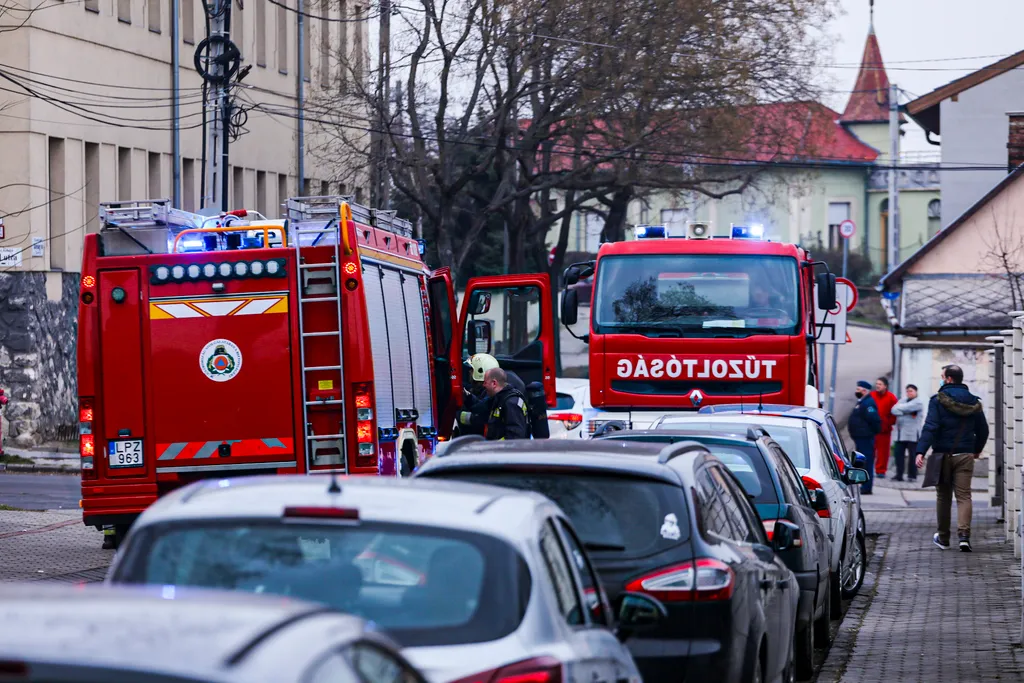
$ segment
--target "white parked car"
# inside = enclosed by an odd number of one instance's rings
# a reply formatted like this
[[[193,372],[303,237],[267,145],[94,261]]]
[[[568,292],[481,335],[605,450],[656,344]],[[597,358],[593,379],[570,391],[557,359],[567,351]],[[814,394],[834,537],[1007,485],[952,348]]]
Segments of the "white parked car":
[[[564,439],[569,438],[585,438],[587,435],[584,423],[584,412],[589,406],[589,379],[565,378],[556,378],[556,406],[548,410],[547,415],[549,426],[550,438]]]
[[[649,596],[633,592],[618,596],[614,612],[568,518],[552,501],[538,494],[473,484],[430,480],[347,477],[336,480],[321,475],[249,477],[196,482],[162,497],[137,519],[109,572],[106,583],[205,587],[297,597],[325,604],[373,622],[403,647],[403,655],[433,683],[507,681],[542,683],[640,682],[640,675],[624,641],[637,630],[658,625],[666,617],[665,607]],[[582,586],[596,586],[600,592],[591,601]]]

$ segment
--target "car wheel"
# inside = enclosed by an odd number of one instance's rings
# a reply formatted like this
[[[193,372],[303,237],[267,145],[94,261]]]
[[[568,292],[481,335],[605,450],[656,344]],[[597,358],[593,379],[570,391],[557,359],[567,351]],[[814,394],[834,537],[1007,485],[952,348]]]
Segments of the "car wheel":
[[[851,550],[852,555],[844,576],[842,583],[842,597],[846,599],[851,599],[858,593],[864,581],[866,562],[866,553],[865,538],[863,534],[858,533],[854,544]]]
[[[862,536],[866,536],[866,526],[863,514],[859,514],[858,518],[857,533]]]
[[[825,597],[824,602],[823,612],[820,618],[814,622],[815,637],[818,647],[826,647],[832,644],[831,631],[833,597],[831,588],[834,582],[830,571],[829,582],[829,595]]]
[[[795,640],[795,671],[797,679],[803,681],[810,680],[813,676],[813,667],[815,643],[815,629],[813,623],[808,625],[802,631],[797,633]]]
[[[839,573],[831,572],[829,582],[829,597],[831,618],[836,620],[841,619],[842,613],[842,588],[840,575]],[[840,574],[841,573],[846,559],[845,556],[840,560]]]

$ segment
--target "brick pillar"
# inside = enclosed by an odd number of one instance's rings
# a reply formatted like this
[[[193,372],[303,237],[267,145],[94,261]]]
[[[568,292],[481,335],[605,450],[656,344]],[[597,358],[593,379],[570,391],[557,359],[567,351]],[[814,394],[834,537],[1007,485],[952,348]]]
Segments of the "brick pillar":
[[[1013,425],[1014,447],[1017,469],[1015,480],[1017,487],[1017,496],[1015,503],[1018,517],[1015,529],[1014,544],[1015,557],[1021,557],[1022,545],[1021,525],[1022,503],[1021,495],[1024,494],[1024,449],[1024,412],[1020,409],[1024,404],[1024,345],[1024,312],[1018,311],[1011,313],[1013,320],[1013,354],[1014,358],[1013,375]]]
[[[1002,338],[998,336],[990,336],[985,339],[994,346],[986,352],[988,364],[988,379],[989,389],[986,404],[986,415],[988,420],[990,437],[989,443],[991,456],[990,466],[988,472],[988,493],[990,504],[994,507],[999,506],[1002,510],[1002,480],[1001,471],[1004,461],[1004,452],[1002,446],[1002,436],[997,429],[1001,426],[1000,412],[1002,408],[1000,405],[1001,387],[997,386],[997,382],[1001,382]]]
[[[1009,131],[1007,147],[1008,151],[1008,172],[1012,172],[1016,168],[1024,162],[1024,113],[1009,113]]]

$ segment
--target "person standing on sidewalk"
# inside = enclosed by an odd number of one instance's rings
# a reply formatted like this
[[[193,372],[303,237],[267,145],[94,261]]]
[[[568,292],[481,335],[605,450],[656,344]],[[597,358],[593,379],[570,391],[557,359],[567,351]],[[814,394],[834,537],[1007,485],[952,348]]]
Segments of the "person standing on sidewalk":
[[[970,539],[972,512],[971,483],[975,460],[979,458],[989,436],[987,420],[979,397],[971,394],[963,381],[963,370],[957,366],[950,365],[943,368],[943,385],[930,400],[924,425],[916,448],[918,469],[924,465],[925,454],[931,449],[923,487],[936,485],[936,505],[938,530],[933,536],[933,544],[944,550],[949,548],[952,498],[954,493],[957,501],[959,549],[964,552],[971,552]]]
[[[865,456],[869,480],[861,486],[861,495],[868,495],[872,494],[874,475],[874,468],[873,464],[875,439],[881,428],[881,422],[878,409],[871,395],[871,385],[866,381],[857,381],[856,394],[858,401],[849,418],[847,428],[855,444],[855,450]]]
[[[895,456],[897,472],[895,481],[903,481],[905,466],[908,474],[907,481],[916,481],[917,471],[915,460],[916,446],[921,434],[921,427],[925,411],[924,401],[919,397],[917,387],[912,384],[908,384],[905,389],[905,396],[892,409],[892,414],[896,417],[895,432]]]
[[[875,382],[875,390],[872,394],[881,420],[881,430],[875,438],[874,448],[875,454],[875,473],[878,478],[885,478],[888,468],[891,449],[891,442],[892,430],[895,423],[895,418],[892,414],[892,408],[898,403],[898,398],[889,389],[888,379],[880,376]]]

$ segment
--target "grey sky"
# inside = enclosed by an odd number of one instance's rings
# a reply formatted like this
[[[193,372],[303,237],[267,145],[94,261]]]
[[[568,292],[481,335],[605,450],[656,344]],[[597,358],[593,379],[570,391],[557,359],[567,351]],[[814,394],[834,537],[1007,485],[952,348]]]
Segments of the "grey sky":
[[[1024,49],[1024,0],[875,0],[875,30],[890,80],[909,93],[904,98],[913,99],[1002,57]],[[868,31],[869,19],[869,0],[840,0],[842,14],[835,19],[829,32],[835,40],[830,68],[823,75],[825,85],[833,91],[825,103],[841,112],[853,87]],[[904,150],[937,150],[925,141],[922,130],[912,123],[908,123],[903,141]],[[961,57],[981,57],[976,59],[948,61]]]

